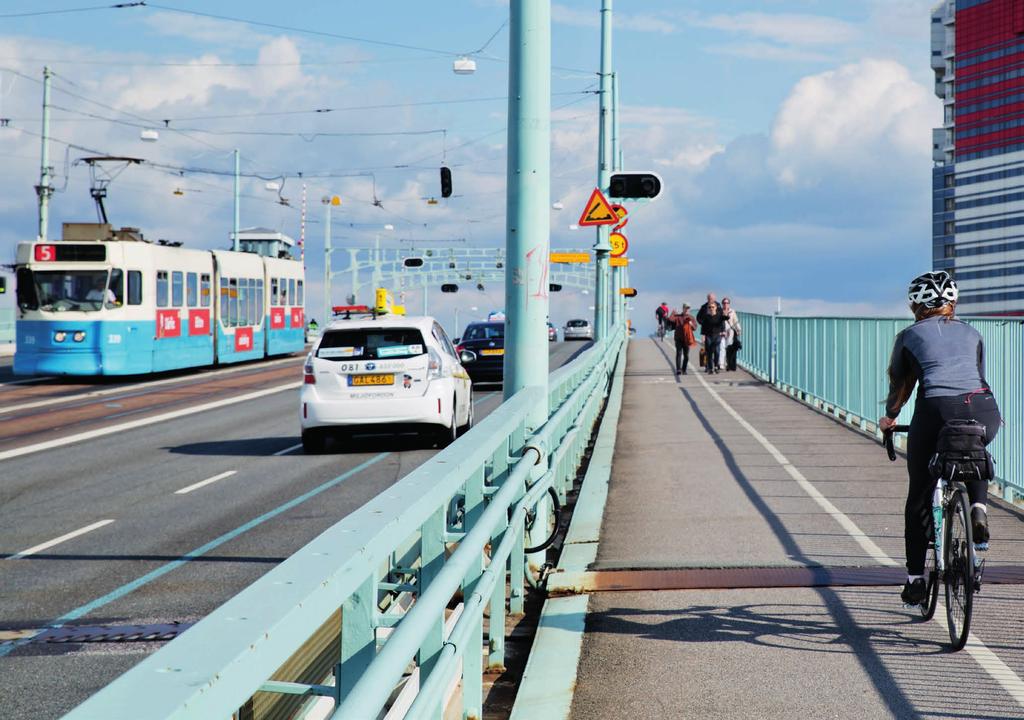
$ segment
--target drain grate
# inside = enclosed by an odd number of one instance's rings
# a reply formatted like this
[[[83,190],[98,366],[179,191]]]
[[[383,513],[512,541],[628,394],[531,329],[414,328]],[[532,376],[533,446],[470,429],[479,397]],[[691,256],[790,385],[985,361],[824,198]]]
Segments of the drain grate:
[[[103,626],[66,626],[48,629],[32,638],[31,643],[115,643],[169,641],[191,627],[194,623],[171,622],[154,624]]]

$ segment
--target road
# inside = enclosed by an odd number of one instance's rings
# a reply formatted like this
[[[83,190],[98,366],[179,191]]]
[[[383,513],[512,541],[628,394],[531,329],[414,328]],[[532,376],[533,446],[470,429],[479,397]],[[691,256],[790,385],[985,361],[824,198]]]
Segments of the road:
[[[0,460],[0,591],[0,629],[8,639],[25,639],[47,625],[103,626],[197,621],[330,526],[394,483],[435,453],[413,439],[377,438],[361,443],[360,452],[305,456],[298,446],[296,390],[286,389],[260,397],[90,438],[85,441]],[[13,411],[7,421],[0,409],[0,454],[54,440],[55,436],[114,428],[162,413],[181,412],[253,392],[258,381],[271,389],[298,380],[300,358],[270,368],[248,367],[236,373],[195,375],[148,388],[136,383],[115,387],[57,385],[69,394],[65,402]],[[0,648],[0,718],[59,717],[160,646],[159,642],[9,643]],[[475,391],[478,419],[500,404],[500,386]],[[584,346],[554,342],[550,348],[550,366],[558,367]],[[50,400],[52,395],[42,392],[21,404]],[[53,545],[45,545],[76,531],[84,532]],[[0,407],[9,407],[2,394],[13,387],[0,388]],[[32,430],[17,434],[18,419]],[[159,411],[146,406],[145,398],[153,399]],[[88,393],[115,391],[91,398]],[[71,418],[56,431],[66,413]]]

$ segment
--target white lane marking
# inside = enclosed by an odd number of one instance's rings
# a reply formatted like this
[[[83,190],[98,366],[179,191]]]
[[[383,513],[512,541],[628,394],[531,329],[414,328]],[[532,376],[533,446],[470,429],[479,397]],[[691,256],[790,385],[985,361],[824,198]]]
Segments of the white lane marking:
[[[717,402],[773,456],[813,499],[820,505],[881,565],[898,566],[897,562],[884,553],[857,525],[840,511],[829,501],[762,435],[733,409],[698,373],[697,378]],[[969,633],[965,649],[984,671],[999,684],[1020,705],[1024,708],[1024,681],[992,651],[979,640],[973,633]],[[946,613],[939,602],[933,620],[945,629],[945,625],[939,618]]]
[[[252,365],[231,367],[188,376],[182,376],[140,383],[84,393],[44,399],[1,408],[0,415],[22,410],[31,409],[62,403],[66,403],[120,393],[127,395],[138,389],[144,389],[177,383],[186,383],[191,380],[202,379],[254,369]],[[298,358],[287,358],[279,360],[271,361],[259,364],[258,368],[271,367],[289,362],[294,362]],[[29,380],[16,382],[37,382],[53,378],[34,378]]]
[[[298,449],[302,448],[302,444],[300,443],[278,451],[273,453],[272,452],[272,456],[281,456],[292,452]]]
[[[176,491],[175,494],[183,495],[213,483],[231,476],[238,472],[234,470],[230,470],[219,474]]]
[[[114,522],[114,519],[105,519],[94,523],[51,540],[27,549],[6,558],[8,560],[14,560],[26,557],[37,553],[74,538],[77,537]]]
[[[40,377],[35,377],[0,383],[0,387],[4,387],[18,385],[31,384],[54,379],[52,376],[42,376]]]
[[[79,442],[122,432],[206,411],[220,408],[301,387],[302,382],[294,382],[238,396],[135,420],[119,424],[80,433],[63,438],[42,442],[22,447],[0,452],[0,461],[68,445]]]
[[[801,473],[776,447],[727,403],[698,373],[697,378],[713,398],[745,429],[763,446],[812,499],[843,527],[860,546],[866,552],[881,565],[890,566],[899,566],[896,562],[885,553],[851,520],[837,508],[812,484]]]

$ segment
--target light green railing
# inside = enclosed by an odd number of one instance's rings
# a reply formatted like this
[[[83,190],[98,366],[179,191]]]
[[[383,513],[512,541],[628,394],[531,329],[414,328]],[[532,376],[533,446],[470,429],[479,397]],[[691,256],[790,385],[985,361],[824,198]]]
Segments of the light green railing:
[[[0,345],[12,343],[15,341],[15,313],[13,309],[0,309]]]
[[[376,718],[389,704],[408,702],[406,718],[440,718],[447,688],[461,676],[464,716],[481,717],[483,669],[504,667],[505,613],[521,613],[530,570],[526,566],[526,516],[537,506],[540,541],[548,530],[539,503],[553,487],[562,501],[572,485],[606,395],[613,370],[622,357],[626,339],[621,328],[549,377],[549,421],[529,435],[524,424],[541,391],[527,388],[504,403],[467,434],[327,531],[191,628],[71,712],[68,719],[121,720],[147,718],[226,720],[258,697],[290,697],[303,707],[329,697],[334,718]],[[326,632],[334,680],[299,681],[281,671]],[[483,628],[484,609],[489,609],[486,659]]]
[[[866,430],[876,431],[875,423],[883,411],[883,403],[888,391],[887,369],[895,335],[911,323],[910,319],[880,318],[823,318],[772,316],[741,313],[743,348],[739,357],[742,366],[781,389]],[[990,447],[997,464],[999,483],[1005,497],[1012,500],[1024,493],[1024,325],[1017,319],[963,318],[982,333],[986,350],[986,375],[1001,409],[1005,424]],[[901,413],[900,423],[909,423],[914,402],[909,402]]]

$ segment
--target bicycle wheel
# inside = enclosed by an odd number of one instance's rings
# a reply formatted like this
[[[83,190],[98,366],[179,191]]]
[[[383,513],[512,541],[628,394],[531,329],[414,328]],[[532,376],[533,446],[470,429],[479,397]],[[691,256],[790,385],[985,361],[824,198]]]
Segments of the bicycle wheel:
[[[934,615],[937,605],[939,581],[939,575],[937,567],[937,553],[935,547],[934,542],[930,542],[926,553],[924,575],[926,582],[927,592],[926,599],[919,607],[923,619],[927,620],[931,619]]]
[[[970,628],[973,604],[974,578],[974,549],[966,493],[962,488],[957,488],[952,494],[945,510],[944,527],[945,599],[949,634],[954,651],[962,649],[966,642]]]

